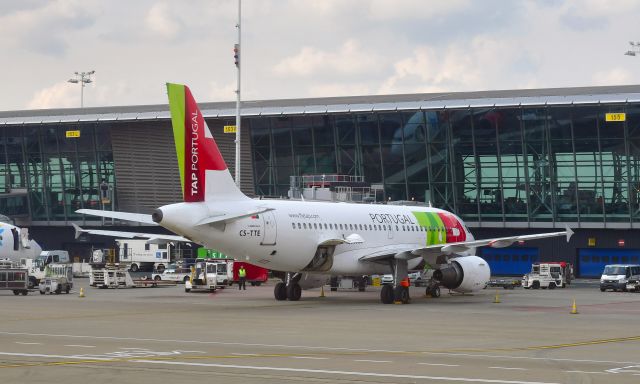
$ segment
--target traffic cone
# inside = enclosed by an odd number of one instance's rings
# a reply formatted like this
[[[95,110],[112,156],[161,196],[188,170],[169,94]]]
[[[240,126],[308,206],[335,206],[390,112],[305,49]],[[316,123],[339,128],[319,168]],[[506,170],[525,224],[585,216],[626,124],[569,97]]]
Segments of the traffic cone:
[[[498,291],[496,291],[495,297],[493,303],[501,303]]]
[[[572,308],[570,314],[577,314],[579,313],[577,309],[576,302],[575,298],[573,301]]]
[[[80,298],[84,298],[85,297],[84,290],[81,286],[79,296]]]
[[[319,297],[322,298],[326,297],[325,296],[324,289],[324,285],[322,285],[321,288],[321,292]]]

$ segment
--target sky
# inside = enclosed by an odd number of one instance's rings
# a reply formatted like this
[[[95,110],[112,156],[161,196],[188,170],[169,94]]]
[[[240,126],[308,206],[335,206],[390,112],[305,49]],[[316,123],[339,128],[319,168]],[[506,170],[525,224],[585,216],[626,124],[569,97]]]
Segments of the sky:
[[[242,5],[242,100],[255,100],[411,93],[640,84],[640,56],[625,56],[630,41],[640,41],[640,1],[624,0],[309,0],[243,0]],[[80,107],[80,85],[67,82],[76,72],[96,70],[91,82],[84,90],[85,107],[157,104],[167,104],[165,82],[187,83],[199,102],[235,101],[236,75],[232,48],[237,39],[238,0],[0,0],[0,78],[4,90],[0,94],[0,111]]]

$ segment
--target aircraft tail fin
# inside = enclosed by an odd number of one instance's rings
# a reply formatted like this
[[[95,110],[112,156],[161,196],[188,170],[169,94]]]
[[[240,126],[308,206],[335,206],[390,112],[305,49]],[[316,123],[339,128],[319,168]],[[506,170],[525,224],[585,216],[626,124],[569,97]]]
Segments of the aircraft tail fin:
[[[167,83],[167,87],[172,124],[180,174],[181,185],[185,202],[197,202],[211,200],[234,200],[247,198],[236,185],[196,102],[187,86],[179,84]]]

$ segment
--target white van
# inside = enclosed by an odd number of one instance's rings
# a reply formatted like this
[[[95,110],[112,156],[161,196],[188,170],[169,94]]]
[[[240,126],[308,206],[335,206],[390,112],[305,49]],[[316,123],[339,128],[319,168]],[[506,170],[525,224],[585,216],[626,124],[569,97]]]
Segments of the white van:
[[[622,264],[614,264],[610,265],[606,265],[600,280],[600,290],[603,292],[610,288],[614,291],[626,291],[626,285],[630,277],[636,275],[640,275],[640,265]]]

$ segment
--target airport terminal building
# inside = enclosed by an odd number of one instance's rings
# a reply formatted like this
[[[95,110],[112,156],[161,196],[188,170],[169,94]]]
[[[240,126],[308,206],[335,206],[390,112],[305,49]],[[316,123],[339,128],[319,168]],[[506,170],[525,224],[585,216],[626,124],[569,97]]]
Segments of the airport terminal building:
[[[561,239],[534,242],[502,249],[483,249],[479,254],[486,258],[495,273],[519,274],[528,270],[532,261],[565,260],[576,264],[579,277],[598,276],[606,263],[640,263],[640,240],[635,232],[640,225],[640,85],[619,86],[299,99],[243,102],[242,109],[241,187],[247,195],[287,199],[292,176],[317,175],[346,175],[359,177],[381,189],[381,202],[404,200],[422,202],[460,214],[477,238],[544,231],[569,226],[577,232],[569,245]],[[0,211],[21,226],[29,226],[34,237],[47,248],[67,249],[78,257],[87,257],[94,239],[74,239],[71,223],[122,228],[126,223],[90,219],[74,213],[79,208],[108,209],[148,213],[155,207],[182,200],[168,105],[137,106],[0,112]],[[233,175],[235,156],[235,134],[224,133],[224,126],[235,125],[235,103],[202,103],[200,107]],[[154,231],[158,228],[134,227],[135,231]]]

